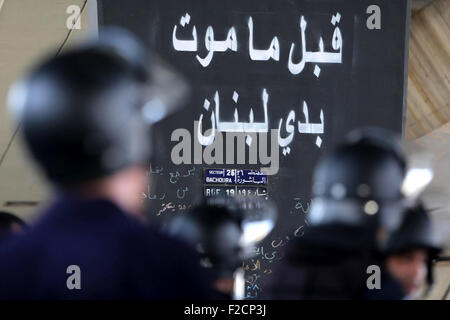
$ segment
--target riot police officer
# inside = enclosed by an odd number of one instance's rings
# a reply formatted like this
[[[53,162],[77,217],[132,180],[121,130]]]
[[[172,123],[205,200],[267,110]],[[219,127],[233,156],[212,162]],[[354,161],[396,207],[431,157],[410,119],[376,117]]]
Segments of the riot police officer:
[[[287,247],[285,259],[274,267],[274,271],[264,293],[264,298],[287,299],[365,299],[367,290],[366,281],[368,277],[367,271],[369,266],[382,266],[382,260],[378,252],[378,246],[383,234],[389,234],[398,228],[403,220],[405,200],[402,188],[407,170],[406,160],[399,143],[393,135],[381,129],[369,128],[357,130],[349,134],[345,142],[320,160],[315,170],[313,181],[313,201],[308,217],[309,225],[304,236],[291,242]],[[396,298],[403,297],[399,293]]]
[[[254,246],[265,238],[274,227],[277,214],[275,207],[271,202],[254,197],[227,197],[216,196],[214,197],[204,198],[200,204],[194,207],[188,212],[177,215],[166,225],[166,232],[173,236],[181,239],[197,250],[200,256],[201,264],[208,275],[211,286],[215,292],[214,297],[218,299],[243,299],[245,295],[245,275],[242,266],[245,260],[254,256]]]
[[[368,292],[368,299],[387,299],[401,295],[405,299],[417,298],[421,289],[426,288],[423,292],[425,296],[433,284],[433,266],[434,262],[441,250],[441,244],[435,231],[430,217],[423,204],[419,202],[418,204],[411,208],[407,208],[404,219],[400,228],[391,233],[381,245],[380,250],[383,256],[383,267],[388,271],[381,284],[381,290],[375,290]]]
[[[181,93],[186,92],[186,86],[171,70],[164,67],[130,34],[122,30],[116,29],[102,32],[103,36],[98,40],[85,43],[41,63],[11,90],[9,100],[29,153],[54,187],[53,199],[41,213],[43,218],[24,235],[0,248],[0,299],[150,299],[207,298],[207,290],[193,251],[178,242],[143,224],[139,218],[141,214],[141,193],[147,184],[146,170],[151,152],[149,124],[170,113],[175,107]]]

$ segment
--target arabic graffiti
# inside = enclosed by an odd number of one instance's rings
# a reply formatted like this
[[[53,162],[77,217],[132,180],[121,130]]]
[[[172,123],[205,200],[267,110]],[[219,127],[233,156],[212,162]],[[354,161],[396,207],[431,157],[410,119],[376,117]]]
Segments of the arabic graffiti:
[[[309,113],[307,104],[304,100],[303,105],[303,113],[305,118],[305,122],[298,121],[298,132],[301,134],[324,134],[324,119],[323,108],[320,112],[320,117],[321,123],[309,123]],[[281,137],[281,130],[283,122],[283,118],[279,120],[278,135],[279,133],[278,140],[279,146],[283,148],[283,155],[285,156],[290,153],[291,149],[290,149],[289,145],[292,141],[294,136],[294,125],[292,124],[295,120],[295,111],[291,110],[288,115],[285,125],[286,132],[290,134],[286,137]],[[318,135],[316,141],[316,145],[319,149],[322,143],[322,139]]]
[[[170,189],[175,191],[173,195],[167,192],[161,192],[151,193],[151,178],[147,187],[147,191],[142,193],[141,198],[154,201],[161,201],[160,206],[155,216],[159,216],[165,213],[174,213],[186,210],[192,207],[192,204],[187,204],[179,201],[183,200],[188,201],[188,196],[190,192],[190,188],[186,185]],[[178,185],[179,182],[183,180],[185,185],[187,183],[187,179],[195,177],[195,166],[182,171],[178,170],[167,173],[167,182],[171,185]],[[164,168],[150,165],[150,168],[147,173],[148,177],[153,175],[157,177],[165,176]],[[162,202],[165,200],[175,199],[175,195],[178,201],[174,201]]]
[[[175,203],[171,202],[161,204],[161,208],[156,215],[156,216],[160,216],[164,213],[175,213],[179,211],[183,211],[191,208],[193,204]]]
[[[239,116],[237,108],[235,108],[234,115],[234,121],[226,122],[220,120],[220,96],[218,91],[215,92],[214,99],[215,108],[211,113],[211,128],[208,135],[203,135],[203,114],[200,115],[197,128],[197,137],[198,141],[201,145],[206,146],[213,144],[217,132],[228,132],[249,134],[254,133],[263,133],[269,131],[268,107],[269,95],[265,87],[262,92],[262,101],[264,117],[264,122],[254,122],[254,112],[252,107],[250,109],[248,122],[239,121]],[[320,111],[320,123],[311,123],[309,120],[309,112],[307,103],[303,100],[303,107],[302,111],[306,122],[297,121],[298,129],[298,133],[303,134],[309,134],[318,135],[316,139],[316,145],[319,149],[322,144],[322,140],[319,135],[324,134],[324,113],[322,108]],[[295,129],[294,125],[296,116],[295,111],[291,109],[285,122],[285,129],[288,134],[285,138],[281,136],[281,132],[283,124],[283,119],[280,119],[278,127],[278,144],[283,150],[284,157],[291,152],[289,145],[293,141]],[[205,99],[203,108],[208,112],[210,108],[210,101]],[[237,103],[239,96],[235,90],[233,96],[233,100]],[[247,145],[251,146],[253,139],[246,139]]]
[[[315,63],[314,74],[319,78],[321,70],[318,64],[334,63],[342,63],[342,56],[343,40],[341,32],[337,24],[341,21],[341,16],[339,12],[332,16],[331,23],[335,27],[332,38],[331,45],[334,51],[328,52],[324,52],[324,42],[321,36],[319,40],[319,51],[306,51],[306,36],[307,22],[303,14],[300,18],[300,33],[301,53],[302,59],[298,62],[294,62],[293,59],[296,45],[292,42],[289,53],[288,69],[291,74],[297,75],[303,71],[306,63]],[[214,29],[211,25],[206,28],[204,43],[205,47],[208,52],[206,56],[202,58],[197,53],[196,58],[200,65],[204,68],[208,67],[211,63],[215,52],[223,53],[229,51],[238,52],[238,41],[236,27],[234,26],[230,27],[225,40],[215,40]],[[273,37],[268,49],[255,49],[254,44],[254,28],[253,17],[249,16],[247,25],[248,27],[248,50],[249,56],[252,61],[264,61],[273,60],[279,63],[281,50],[280,43],[278,36]],[[182,52],[198,52],[198,36],[196,26],[192,27],[192,40],[180,40],[177,36],[178,25],[174,25],[172,35],[172,43],[174,50]],[[179,24],[183,29],[190,23],[191,16],[187,13],[180,18]]]
[[[262,22],[255,13],[244,16],[244,25],[236,23],[228,24],[221,30],[209,24],[201,35],[198,27],[192,23],[190,15],[187,11],[173,27],[172,34],[172,48],[177,52],[191,54],[198,71],[211,70],[222,56],[239,54],[255,64],[265,63],[280,66],[290,79],[297,79],[307,66],[311,66],[314,82],[321,77],[323,65],[334,64],[343,64],[344,42],[340,27],[343,18],[339,12],[330,13],[331,19],[323,26],[331,33],[318,35],[313,21],[303,14],[295,15],[292,26],[294,38],[287,39],[277,32],[262,31],[258,28]],[[231,87],[229,83],[224,88],[208,86],[208,91],[198,102],[199,114],[194,122],[194,145],[198,142],[200,152],[204,146],[205,152],[214,152],[214,157],[206,164],[223,164],[223,142],[222,133],[239,134],[241,146],[246,152],[248,146],[249,164],[256,164],[254,153],[265,144],[258,144],[259,137],[271,132],[275,132],[270,145],[276,153],[277,160],[280,149],[284,157],[288,157],[297,146],[297,137],[311,137],[316,149],[324,148],[325,123],[329,129],[328,111],[324,105],[314,106],[307,94],[295,98],[293,106],[278,105],[276,100],[279,89],[268,83],[258,85],[257,92],[258,105],[241,106],[248,88],[241,88],[235,84]],[[261,279],[272,272],[272,265],[283,258],[284,247],[294,239],[302,237],[307,226],[307,221],[292,222],[288,232],[266,240],[254,249],[254,257],[243,264],[246,275],[246,298],[257,298],[261,289]],[[253,194],[268,198],[268,181],[253,173],[239,176],[238,169],[205,169],[203,191],[206,196],[217,195],[234,196],[238,194]],[[178,201],[185,201],[187,195],[190,191],[178,171],[168,173],[169,183],[174,186]],[[293,208],[290,213],[300,214],[302,219],[309,210],[311,202],[295,196]],[[162,204],[160,214],[177,211],[176,205],[172,202]],[[281,114],[271,119],[273,110],[281,110]],[[245,164],[245,152],[241,163],[238,152],[238,164]],[[190,163],[184,160],[174,164]],[[172,141],[179,141],[181,151],[181,141],[173,138]],[[227,147],[227,158],[230,153]]]
[[[274,264],[279,263],[284,257],[284,248],[294,239],[303,237],[305,230],[308,225],[307,220],[305,220],[297,225],[285,236],[272,238],[272,239],[264,244],[253,248],[253,253],[254,257],[244,262],[242,268],[247,272],[246,281],[246,298],[256,298],[260,295],[261,289],[261,280],[266,276],[271,274]],[[299,196],[294,198],[293,199],[293,209],[292,213],[298,212],[304,214],[308,212],[311,202],[312,201],[305,201],[305,197]]]
[[[231,132],[254,133],[267,132],[269,131],[268,120],[268,114],[267,107],[269,96],[266,89],[263,89],[262,97],[264,113],[264,122],[258,123],[254,123],[254,117],[253,108],[250,109],[249,118],[249,122],[239,122],[239,117],[237,108],[235,108],[234,115],[234,121],[228,122],[220,121],[220,100],[218,91],[215,92],[214,97],[215,108],[211,115],[211,126],[212,128],[211,133],[207,136],[203,135],[202,128],[203,114],[200,115],[198,129],[198,142],[204,146],[211,145],[214,141],[216,130],[222,132]],[[205,99],[204,108],[208,112],[210,104],[209,100]],[[233,98],[234,102],[237,103],[239,95],[236,91],[234,91]],[[247,140],[247,144],[251,146],[251,140]]]
[[[333,35],[332,44],[333,50],[339,50],[339,52],[324,52],[324,45],[322,37],[320,37],[319,44],[319,51],[315,52],[310,51],[306,51],[306,34],[307,22],[302,15],[300,19],[301,39],[302,47],[301,45],[302,60],[296,64],[292,60],[293,53],[296,45],[292,42],[289,55],[288,68],[292,74],[296,75],[302,72],[306,63],[342,63],[342,50],[343,42],[341,33],[339,27],[336,26]],[[332,18],[331,23],[334,25],[340,22],[341,15],[338,13]],[[316,64],[314,73],[318,78],[321,70]]]

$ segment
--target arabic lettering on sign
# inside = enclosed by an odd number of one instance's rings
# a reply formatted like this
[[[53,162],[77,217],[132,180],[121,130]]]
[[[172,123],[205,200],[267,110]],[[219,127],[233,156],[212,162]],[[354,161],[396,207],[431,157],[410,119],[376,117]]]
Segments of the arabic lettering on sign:
[[[329,35],[318,35],[311,41],[312,34],[316,35],[314,24],[306,15],[300,14],[294,18],[299,22],[292,24],[294,39],[284,39],[281,33],[260,30],[261,20],[254,14],[244,15],[246,26],[231,24],[220,30],[211,25],[206,25],[203,31],[199,30],[190,14],[186,12],[172,29],[172,47],[177,52],[191,54],[194,62],[199,63],[201,67],[195,70],[211,70],[222,56],[239,54],[256,63],[271,63],[278,67],[292,79],[297,79],[307,65],[312,66],[315,81],[321,77],[322,68],[327,64],[343,64],[343,37],[339,27],[342,17],[339,12],[332,14],[325,27],[330,28]],[[215,87],[197,102],[201,111],[197,118],[199,123],[194,128],[198,143],[208,149],[223,140],[221,133],[243,133],[250,151],[253,141],[253,147],[258,136],[277,130],[273,144],[276,151],[281,150],[284,157],[288,156],[297,145],[296,138],[310,136],[317,149],[323,148],[323,138],[325,134],[325,106],[319,105],[319,109],[314,109],[313,103],[304,99],[306,95],[298,97],[298,103],[288,107],[274,100],[278,90],[267,84],[258,86],[257,105],[242,106],[243,99],[239,93],[245,95],[237,85],[233,85],[229,95],[225,93],[230,84],[225,88]],[[223,195],[227,196],[246,195],[250,194],[268,198],[268,177],[255,171],[235,169],[205,169],[203,179],[204,196]],[[272,265],[283,258],[284,247],[293,239],[303,236],[307,222],[293,224],[289,232],[265,242],[254,248],[254,258],[243,263],[243,268],[246,272],[246,298],[255,298],[259,295],[261,279],[266,275],[272,273]],[[176,171],[168,173],[169,183],[177,186],[176,193],[178,200],[184,200],[189,190],[181,181],[182,174]],[[310,204],[297,197],[291,213],[307,214]],[[163,204],[159,214],[176,211],[176,206],[171,202]],[[275,115],[271,119],[274,109],[282,112],[279,116]],[[263,40],[258,44],[256,38]],[[230,118],[226,118],[229,109]]]
[[[169,172],[169,182],[172,184],[176,184],[181,179],[188,178],[195,175],[195,167],[191,167],[193,168],[189,169],[184,173],[177,170],[178,171],[173,172]]]
[[[178,201],[185,201],[189,200],[190,189],[188,185],[179,186],[176,188],[172,188],[173,192],[152,192],[151,181],[147,186],[147,191],[141,193],[141,199],[146,200],[160,201],[159,207],[157,210],[156,216],[161,216],[162,214],[173,213],[186,210],[191,208],[192,204],[180,203]],[[168,172],[167,178],[169,183],[172,185],[176,185],[179,181],[183,180],[183,182],[188,184],[186,179],[195,177],[195,166],[184,170],[179,170],[172,172]],[[150,176],[154,175],[157,178],[165,175],[164,168],[150,165],[147,175]],[[175,200],[169,201],[172,199],[177,199]]]
[[[166,194],[165,192],[161,193],[150,193],[150,185],[147,186],[148,190],[147,192],[143,192],[141,197],[142,199],[155,200],[159,200],[161,201],[165,199],[166,198]]]
[[[204,186],[204,197],[219,196],[233,197],[236,196],[252,196],[259,197],[263,198],[267,200],[268,198],[268,193],[267,188],[261,187],[250,187],[228,186]]]
[[[178,188],[177,191],[177,198],[180,199],[184,199],[189,190],[189,187],[185,187],[181,188]]]
[[[247,298],[256,298],[259,296],[260,292],[259,282],[267,275],[272,274],[272,264],[276,263],[284,258],[284,248],[294,239],[302,237],[308,224],[306,220],[304,222],[296,226],[293,230],[283,237],[278,237],[274,238],[264,246],[253,247],[254,258],[248,260],[243,264],[243,268],[248,274],[246,280]],[[305,197],[294,197],[294,212],[298,212],[307,213],[309,209],[311,201],[306,202],[302,199]]]
[[[220,184],[243,185],[267,185],[268,181],[268,176],[263,172],[259,170],[232,169],[231,169],[204,169],[204,183],[209,184]]]
[[[225,122],[220,120],[220,98],[218,90],[215,92],[213,100],[215,105],[214,109],[211,113],[211,127],[209,135],[203,135],[203,114],[200,115],[198,123],[197,132],[198,141],[201,145],[206,146],[213,144],[215,138],[216,132],[237,132],[247,134],[269,132],[268,105],[269,95],[266,89],[263,89],[262,96],[264,118],[264,122],[254,122],[254,110],[250,107],[249,122],[239,121],[239,114],[237,108],[235,108],[234,115],[234,121]],[[303,106],[302,111],[306,122],[297,121],[297,130],[299,134],[308,134],[317,135],[316,141],[316,145],[319,149],[322,144],[322,140],[319,135],[324,134],[324,113],[322,108],[320,111],[320,123],[311,123],[309,119],[309,112],[307,103],[303,100]],[[289,146],[293,140],[295,132],[295,119],[296,115],[294,110],[291,110],[285,122],[285,129],[288,134],[285,138],[281,136],[281,131],[284,119],[280,119],[278,129],[278,144],[283,150],[283,155],[286,156],[291,150]],[[210,101],[205,99],[203,108],[208,112],[210,108]],[[237,103],[239,95],[235,90],[233,96],[233,100]],[[252,140],[247,138],[246,142],[250,147]]]
[[[243,263],[242,268],[247,272],[246,281],[246,298],[258,298],[260,291],[260,283],[264,276],[268,275],[272,273],[272,268],[271,266],[273,262],[278,261],[283,257],[282,253],[272,248],[268,250],[263,246],[253,247],[254,253],[254,258],[250,259]]]
[[[151,164],[150,167],[150,168],[148,172],[147,171],[147,175],[163,175],[164,173],[164,168],[156,166],[154,169]]]
[[[171,202],[161,204],[161,208],[156,215],[159,216],[163,214],[179,212],[177,211],[183,211],[191,208],[193,204],[175,203],[171,201]]]
[[[322,37],[320,37],[319,44],[319,51],[306,51],[306,34],[307,22],[303,16],[301,16],[300,21],[301,50],[302,58],[298,63],[293,63],[292,59],[295,46],[294,42],[291,45],[289,56],[288,66],[289,70],[292,74],[296,75],[302,72],[306,63],[342,63],[342,53],[343,39],[339,27],[336,26],[333,34],[332,47],[336,52],[324,52],[324,45]],[[335,25],[340,22],[341,15],[338,13],[332,17],[331,23]],[[316,71],[318,67],[316,64],[315,73],[317,77],[319,77],[320,71]]]
[[[318,64],[331,64],[342,63],[342,56],[343,40],[341,32],[337,24],[341,21],[341,16],[338,11],[331,19],[330,23],[335,27],[331,41],[331,46],[334,51],[328,52],[324,51],[324,42],[322,37],[319,38],[318,47],[318,51],[307,51],[306,44],[306,38],[307,22],[303,14],[300,18],[300,39],[301,47],[300,51],[302,58],[299,62],[293,62],[293,56],[295,51],[296,43],[291,43],[287,65],[291,74],[297,75],[303,71],[306,63],[315,63],[314,73],[318,79],[321,70]],[[215,53],[234,52],[238,52],[238,41],[236,26],[230,26],[225,40],[215,40],[214,29],[211,25],[206,28],[204,42],[204,46],[208,52],[205,57],[200,57],[197,53],[196,58],[200,65],[204,68],[208,67],[211,63]],[[273,37],[267,49],[255,49],[254,44],[254,28],[253,17],[249,16],[247,21],[248,31],[248,52],[249,56],[252,61],[265,61],[272,60],[279,62],[280,60],[281,48],[278,36]],[[198,35],[196,26],[192,26],[192,39],[188,40],[182,40],[177,37],[178,25],[173,26],[172,39],[172,43],[174,50],[182,52],[198,52]],[[183,28],[187,27],[192,17],[187,13],[180,18],[179,25]]]
[[[305,214],[307,214],[308,213],[312,203],[312,199],[308,202],[303,202],[302,199],[303,198],[297,197],[295,199],[294,197],[295,204],[294,209],[299,212]]]
[[[283,119],[280,119],[279,123],[278,132],[278,140],[279,146],[283,148],[283,155],[285,156],[290,153],[291,150],[289,146],[293,139],[295,133],[294,130],[295,129],[293,124],[295,120],[295,111],[291,110],[288,115],[287,119],[285,122],[285,131],[290,134],[285,137],[281,137],[281,130],[283,122]],[[298,121],[298,133],[303,134],[324,134],[324,116],[322,108],[320,114],[321,123],[310,123],[309,118],[309,114],[308,107],[305,101],[303,103],[303,113],[305,118],[305,122]],[[322,143],[322,139],[317,135],[316,142],[316,146],[320,148]]]

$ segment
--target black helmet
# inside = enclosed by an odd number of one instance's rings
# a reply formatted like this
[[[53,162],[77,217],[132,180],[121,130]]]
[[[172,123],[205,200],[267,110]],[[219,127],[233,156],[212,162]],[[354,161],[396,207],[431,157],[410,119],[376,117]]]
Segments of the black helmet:
[[[344,224],[354,226],[368,227],[375,231],[379,223],[386,223],[393,227],[399,224],[400,217],[397,213],[403,208],[402,199],[402,186],[406,171],[406,162],[399,143],[394,135],[382,129],[374,128],[365,128],[353,131],[347,137],[346,141],[321,159],[315,170],[313,180],[313,203],[309,215],[309,221],[311,225]]]
[[[169,235],[177,237],[196,247],[201,256],[202,266],[211,269],[217,278],[227,278],[232,277],[235,270],[242,264],[243,258],[243,249],[240,243],[240,239],[243,231],[241,226],[242,220],[242,213],[239,207],[229,202],[225,205],[218,203],[212,203],[206,200],[201,204],[191,209],[189,212],[180,214],[170,221],[167,228]]]
[[[188,213],[181,213],[173,218],[166,227],[167,234],[179,238],[196,247],[201,257],[202,266],[212,271],[212,278],[230,278],[243,262],[254,255],[253,246],[260,241],[272,230],[276,216],[276,211],[273,205],[267,201],[255,198],[238,198],[210,197],[203,200],[201,204],[193,208]]]
[[[441,250],[441,248],[430,218],[426,210],[423,205],[419,203],[416,207],[406,209],[403,221],[400,228],[388,235],[382,249],[383,253],[387,254],[406,251],[410,249],[417,248],[425,249],[429,252],[430,256],[435,257]]]
[[[99,40],[87,42],[39,65],[22,81],[13,86],[9,95],[9,104],[22,131],[26,144],[32,155],[53,183],[61,185],[72,185],[105,176],[132,164],[148,162],[150,154],[149,122],[159,120],[175,107],[174,102],[187,91],[184,83],[161,65],[131,34],[119,29],[112,29],[103,31]]]
[[[428,262],[427,260],[428,269],[427,280],[430,285],[433,283],[433,274],[432,270],[433,262],[441,251],[442,249],[430,217],[423,205],[419,203],[414,207],[405,209],[404,219],[399,229],[385,236],[385,240],[380,249],[385,256],[392,254],[404,252],[413,249],[425,249],[428,253]]]

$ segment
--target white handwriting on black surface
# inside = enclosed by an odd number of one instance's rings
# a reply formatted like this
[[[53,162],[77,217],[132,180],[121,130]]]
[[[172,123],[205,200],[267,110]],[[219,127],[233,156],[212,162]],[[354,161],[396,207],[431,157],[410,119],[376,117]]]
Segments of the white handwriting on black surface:
[[[324,50],[324,41],[322,37],[318,40],[318,51],[308,51],[306,47],[306,32],[308,24],[303,14],[299,19],[300,33],[300,40],[301,46],[297,45],[300,49],[302,58],[299,62],[294,62],[294,56],[296,44],[291,42],[287,66],[291,74],[296,75],[302,72],[306,63],[315,63],[314,73],[318,78],[321,70],[318,64],[339,64],[343,61],[342,57],[343,41],[341,31],[337,25],[341,19],[340,13],[336,13],[331,19],[330,23],[335,27],[331,42],[331,46],[333,50],[328,52]],[[207,27],[204,40],[205,47],[208,52],[206,56],[202,57],[197,54],[196,58],[202,67],[207,68],[211,63],[215,53],[232,52],[237,52],[241,49],[238,45],[238,40],[236,27],[232,26],[228,31],[226,38],[223,40],[215,40],[214,29],[211,25]],[[253,19],[250,15],[248,18],[248,52],[249,56],[252,61],[266,61],[271,60],[279,62],[281,49],[280,42],[278,36],[273,37],[267,49],[256,49],[254,46],[254,30]],[[185,52],[198,52],[198,36],[196,26],[192,26],[192,39],[186,40],[179,39],[177,35],[178,25],[174,25],[172,36],[172,43],[174,50]],[[179,24],[183,28],[189,25],[191,16],[187,13],[180,18]]]

